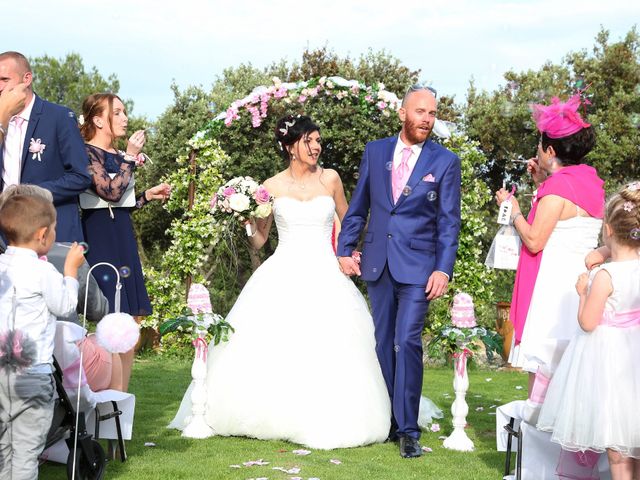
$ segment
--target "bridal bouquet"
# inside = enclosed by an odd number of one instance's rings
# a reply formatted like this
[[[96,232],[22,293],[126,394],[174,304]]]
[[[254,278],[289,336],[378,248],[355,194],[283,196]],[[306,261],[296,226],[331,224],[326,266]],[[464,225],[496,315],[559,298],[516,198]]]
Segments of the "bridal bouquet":
[[[230,180],[221,187],[218,190],[212,197],[210,203],[212,215],[223,221],[231,217],[240,223],[245,223],[247,235],[251,236],[251,227],[246,221],[252,218],[266,218],[271,214],[273,198],[263,185],[259,184],[249,176],[243,177],[236,177]]]

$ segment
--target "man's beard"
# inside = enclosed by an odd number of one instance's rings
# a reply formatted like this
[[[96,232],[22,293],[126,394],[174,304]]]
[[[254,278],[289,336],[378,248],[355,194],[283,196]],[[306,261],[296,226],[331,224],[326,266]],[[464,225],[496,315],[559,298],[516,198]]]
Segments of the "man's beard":
[[[420,124],[413,122],[409,120],[405,120],[405,135],[409,141],[413,144],[424,142],[430,135],[433,127],[429,128],[426,124]],[[423,126],[427,131],[418,130],[418,126]]]

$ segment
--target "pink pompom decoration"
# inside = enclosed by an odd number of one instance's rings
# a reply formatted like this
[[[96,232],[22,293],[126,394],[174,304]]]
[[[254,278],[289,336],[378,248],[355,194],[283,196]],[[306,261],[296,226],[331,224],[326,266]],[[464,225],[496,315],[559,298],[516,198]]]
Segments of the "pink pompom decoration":
[[[477,325],[475,320],[473,300],[472,300],[471,296],[465,293],[459,293],[454,296],[453,305],[451,312],[451,316],[453,325],[460,328],[472,328]]]
[[[205,313],[212,313],[212,309],[209,292],[203,284],[195,283],[190,287],[188,295],[187,304],[194,314]]]
[[[113,353],[124,353],[132,350],[138,341],[140,334],[140,328],[132,316],[126,313],[112,313],[107,315],[97,324],[96,331],[96,338],[98,343],[107,350]]]

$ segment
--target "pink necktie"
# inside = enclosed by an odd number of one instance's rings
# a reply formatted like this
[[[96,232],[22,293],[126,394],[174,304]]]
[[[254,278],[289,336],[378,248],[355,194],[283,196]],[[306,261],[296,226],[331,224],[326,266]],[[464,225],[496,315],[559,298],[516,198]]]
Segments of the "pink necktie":
[[[412,149],[409,146],[402,149],[402,155],[400,163],[392,172],[392,190],[394,203],[396,203],[408,180],[409,174],[409,169],[408,160],[412,153]]]

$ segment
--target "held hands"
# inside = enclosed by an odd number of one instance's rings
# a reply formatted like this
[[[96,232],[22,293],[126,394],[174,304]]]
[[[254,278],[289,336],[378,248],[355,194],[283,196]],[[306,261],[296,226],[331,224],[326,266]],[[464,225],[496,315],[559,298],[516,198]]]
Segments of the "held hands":
[[[145,143],[146,139],[145,135],[144,130],[138,130],[132,134],[128,141],[127,146],[126,153],[130,155],[136,155],[140,153]]]
[[[576,285],[576,290],[579,296],[583,296],[587,294],[589,277],[589,274],[585,272],[585,273],[580,274],[578,278],[575,287]]]
[[[71,246],[66,256],[64,266],[64,275],[73,277],[77,279],[77,272],[80,266],[84,263],[85,259],[84,257],[85,251],[84,247],[80,245],[75,241]]]
[[[147,201],[158,200],[165,201],[170,197],[171,191],[171,187],[168,183],[163,183],[152,187],[145,191],[145,196]]]
[[[434,271],[430,276],[426,285],[425,292],[427,296],[427,300],[432,300],[442,296],[447,290],[449,280],[447,276],[442,272],[438,271]]]
[[[360,276],[361,272],[360,268],[357,262],[351,257],[338,257],[338,261],[339,263],[340,269],[344,274],[349,276],[356,275]]]

